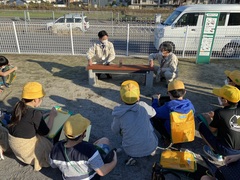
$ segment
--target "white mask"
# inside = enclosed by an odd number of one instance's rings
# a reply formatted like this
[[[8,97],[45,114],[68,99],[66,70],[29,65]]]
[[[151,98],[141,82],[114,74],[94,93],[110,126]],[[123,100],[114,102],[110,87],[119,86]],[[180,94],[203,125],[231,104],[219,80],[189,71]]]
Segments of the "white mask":
[[[104,44],[105,44],[109,41],[107,39],[105,40],[100,41]]]
[[[222,100],[219,96],[218,98],[219,104],[220,105],[222,106],[223,105]]]

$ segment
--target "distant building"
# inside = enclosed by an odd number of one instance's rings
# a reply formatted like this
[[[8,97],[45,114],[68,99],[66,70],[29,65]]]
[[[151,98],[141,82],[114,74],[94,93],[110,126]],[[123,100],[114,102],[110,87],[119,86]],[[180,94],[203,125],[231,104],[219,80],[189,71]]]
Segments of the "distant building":
[[[83,3],[88,4],[88,3],[92,5],[92,6],[96,5],[98,7],[102,7],[106,6],[110,4],[112,4],[112,3],[114,0],[82,0]],[[117,4],[120,3],[120,0],[116,0],[115,1]]]
[[[140,6],[142,7],[147,6],[151,6],[168,5],[174,5],[191,4],[224,4],[231,4],[240,3],[240,0],[131,0],[131,6]]]

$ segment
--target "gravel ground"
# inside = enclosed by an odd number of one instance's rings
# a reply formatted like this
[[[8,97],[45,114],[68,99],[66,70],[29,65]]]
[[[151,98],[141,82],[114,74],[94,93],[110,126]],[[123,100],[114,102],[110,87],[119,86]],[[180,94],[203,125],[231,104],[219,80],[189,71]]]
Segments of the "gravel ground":
[[[144,85],[144,75],[113,75],[113,79],[109,80],[100,80],[98,86],[92,87],[88,85],[88,75],[85,69],[86,63],[85,57],[73,56],[55,56],[33,55],[6,55],[13,65],[18,66],[17,77],[11,87],[4,90],[0,97],[1,108],[5,108],[10,111],[21,96],[22,86],[29,81],[37,81],[43,84],[46,92],[46,96],[43,101],[42,107],[50,109],[55,105],[59,105],[75,113],[80,113],[85,117],[90,119],[92,123],[92,128],[90,140],[92,142],[103,136],[110,138],[112,147],[120,147],[120,137],[112,133],[110,127],[112,119],[111,114],[113,107],[121,103],[119,95],[119,88],[122,81],[129,79],[133,79],[139,82],[141,89],[141,99],[149,104],[151,103],[151,95],[157,93],[166,94],[165,83],[154,83],[154,88],[146,88]],[[183,80],[186,86],[187,91],[186,98],[190,99],[194,105],[197,113],[208,111],[217,108],[217,100],[211,93],[212,88],[216,87],[220,87],[225,79],[224,70],[229,70],[240,69],[240,60],[213,60],[210,64],[198,65],[193,59],[183,60],[180,59],[179,66],[179,79]],[[61,179],[61,174],[59,170],[50,168],[44,168],[39,172],[34,172],[32,166],[24,164],[18,161],[10,150],[5,153],[5,160],[0,162],[0,180],[15,179],[37,179],[41,180],[50,179]],[[151,175],[152,162],[159,161],[159,156],[139,158],[137,166],[129,167],[124,166],[124,162],[127,157],[123,152],[118,155],[118,163],[115,169],[102,179],[107,180],[116,180],[120,179],[127,180],[139,180],[150,179]],[[196,140],[185,147],[197,154],[203,154],[202,149],[203,143],[197,132]],[[123,63],[130,64],[146,64],[148,60],[137,58],[124,58]],[[115,63],[117,63],[119,58],[116,59]]]

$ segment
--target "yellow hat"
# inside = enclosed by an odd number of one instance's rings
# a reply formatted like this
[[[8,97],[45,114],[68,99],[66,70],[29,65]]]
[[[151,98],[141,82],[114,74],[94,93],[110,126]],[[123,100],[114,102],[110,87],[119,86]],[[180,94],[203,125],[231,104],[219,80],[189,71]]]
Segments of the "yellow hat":
[[[185,89],[184,83],[182,81],[178,80],[174,80],[168,84],[168,91],[176,90],[181,89]]]
[[[65,134],[69,139],[73,139],[79,136],[87,129],[91,122],[87,119],[82,116],[83,115],[77,114],[76,115],[70,116],[66,122],[65,122],[64,126],[64,130]]]
[[[24,99],[34,99],[41,98],[46,95],[45,94],[45,93],[41,84],[37,82],[29,82],[25,84],[23,88],[22,97]]]
[[[213,89],[213,94],[214,94],[227,100],[234,103],[238,103],[240,100],[240,90],[239,92],[238,88],[235,87],[230,85],[226,85],[221,88],[219,89]]]
[[[239,70],[229,71],[227,70],[223,73],[227,74],[225,75],[230,78],[235,84],[239,86],[240,84],[240,71]]]
[[[132,80],[126,80],[128,81],[124,81],[121,85],[120,94],[122,101],[128,104],[133,104],[139,100],[140,94],[140,88],[137,82]]]

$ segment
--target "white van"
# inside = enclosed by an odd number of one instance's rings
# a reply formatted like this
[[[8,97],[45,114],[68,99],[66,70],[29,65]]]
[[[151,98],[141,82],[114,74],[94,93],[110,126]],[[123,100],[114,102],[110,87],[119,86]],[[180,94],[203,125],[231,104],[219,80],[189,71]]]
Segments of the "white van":
[[[157,50],[163,42],[169,42],[172,44],[174,51],[197,51],[204,21],[204,17],[205,13],[210,12],[219,12],[220,14],[213,47],[213,51],[217,52],[221,51],[223,56],[233,56],[240,53],[240,4],[209,4],[207,5],[193,5],[181,6],[176,9],[164,22],[157,25],[154,31],[154,45]]]
[[[47,30],[54,30],[52,29],[64,30],[69,29],[70,25],[70,23],[72,24],[72,28],[78,30],[78,29],[82,31],[86,31],[89,27],[89,22],[87,16],[83,16],[80,14],[75,14],[69,13],[71,14],[66,14],[63,16],[59,18],[54,22],[51,22],[47,23]],[[83,22],[82,20],[83,18]]]

